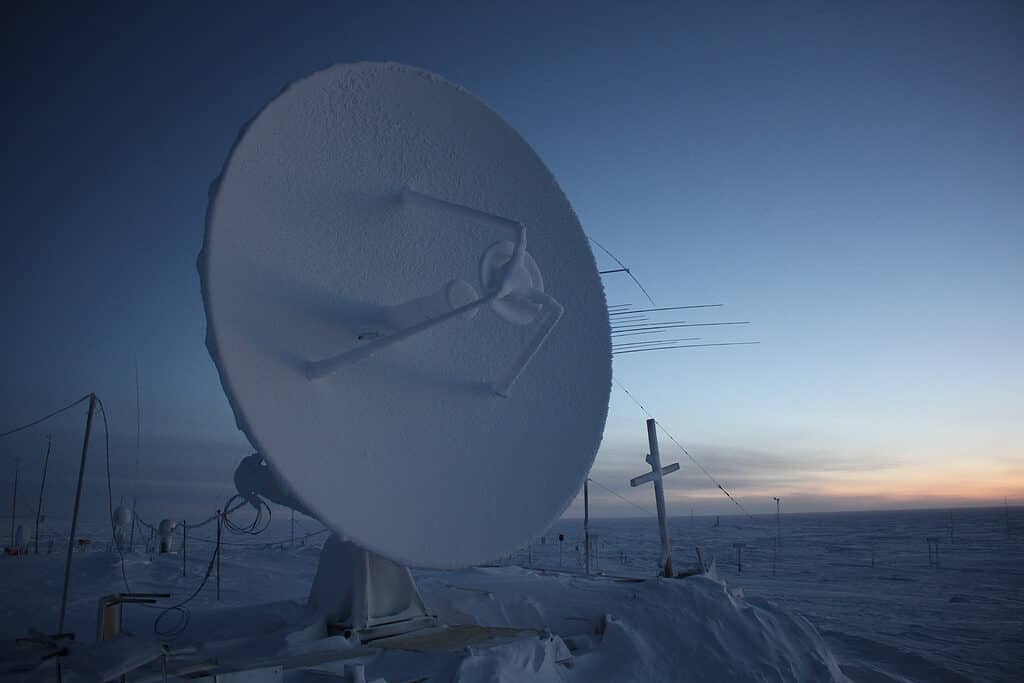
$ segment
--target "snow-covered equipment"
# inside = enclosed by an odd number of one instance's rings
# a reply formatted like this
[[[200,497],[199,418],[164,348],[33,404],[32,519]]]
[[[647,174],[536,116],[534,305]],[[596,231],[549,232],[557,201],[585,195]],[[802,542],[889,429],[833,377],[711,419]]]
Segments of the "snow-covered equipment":
[[[130,531],[133,515],[131,509],[121,503],[114,511],[112,518],[114,541],[115,546],[119,551],[123,551],[126,547],[127,543],[127,537]]]
[[[177,526],[177,522],[170,519],[163,519],[159,524],[158,529],[160,554],[171,552],[172,548],[173,535]]]
[[[113,521],[116,528],[126,529],[130,526],[132,519],[132,512],[129,508],[122,504],[115,509],[113,516]]]
[[[379,571],[390,595],[408,596],[376,617],[385,619],[416,612],[419,601],[405,566],[459,567],[495,559],[529,542],[566,509],[583,483],[601,441],[610,392],[611,354],[608,313],[595,260],[576,215],[549,170],[516,131],[473,95],[433,74],[398,64],[363,63],[327,68],[289,86],[245,126],[211,192],[204,243],[198,262],[208,328],[207,343],[239,426],[291,494],[340,536],[328,545],[320,568],[338,579],[316,578],[313,604],[381,605],[373,590]],[[351,608],[346,618],[356,626],[373,626],[374,614],[359,624],[360,609]],[[328,585],[335,594],[325,596],[315,587]]]
[[[19,524],[16,528],[13,543],[13,554],[20,555],[28,554],[28,536],[23,525]]]
[[[529,541],[566,508],[579,489],[599,445],[607,410],[611,368],[608,314],[594,258],[574,212],[549,171],[512,127],[470,94],[430,73],[397,64],[356,64],[331,67],[289,86],[245,127],[211,193],[204,246],[198,261],[208,325],[207,341],[239,425],[256,448],[320,518],[363,547],[405,563],[437,568],[488,561]]]

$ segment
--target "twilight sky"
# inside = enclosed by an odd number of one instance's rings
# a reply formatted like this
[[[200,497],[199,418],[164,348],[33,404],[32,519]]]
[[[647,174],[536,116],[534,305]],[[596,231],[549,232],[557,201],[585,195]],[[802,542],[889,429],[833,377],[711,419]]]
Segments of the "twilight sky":
[[[552,169],[590,234],[631,267],[660,305],[724,302],[726,308],[686,316],[694,321],[746,319],[752,326],[700,333],[706,341],[759,339],[762,345],[617,356],[614,373],[752,513],[774,509],[773,494],[791,511],[1012,501],[1024,497],[1024,182],[1024,14],[1016,2],[816,3],[615,4],[477,3],[463,7],[418,3],[226,3],[137,3],[12,10],[4,28],[4,249],[0,251],[2,431],[94,390],[105,400],[114,436],[115,480],[129,490],[135,426],[134,361],[142,368],[143,480],[227,491],[234,463],[247,451],[204,345],[205,325],[196,270],[208,190],[243,122],[291,81],[338,61],[394,60],[435,71],[478,95],[516,127]],[[648,509],[650,490],[628,492],[627,479],[645,469],[644,414],[614,388],[608,427],[593,477]],[[737,511],[672,444],[662,441],[663,461],[683,460],[683,470],[667,480],[674,513]],[[46,428],[0,442],[0,469],[21,454],[24,481],[37,481]],[[80,417],[55,423],[58,460],[72,463]],[[643,295],[619,275],[606,278],[610,303],[641,303]],[[593,492],[598,515],[640,514],[600,489]]]

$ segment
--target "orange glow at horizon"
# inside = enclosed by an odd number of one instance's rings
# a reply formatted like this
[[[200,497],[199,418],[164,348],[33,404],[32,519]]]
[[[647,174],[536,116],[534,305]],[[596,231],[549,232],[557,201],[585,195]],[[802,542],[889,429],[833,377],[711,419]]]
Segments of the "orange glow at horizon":
[[[878,473],[874,476],[847,477],[842,480],[825,482],[817,491],[820,495],[837,497],[868,496],[889,499],[924,499],[933,498],[1000,501],[1004,496],[1019,497],[1024,490],[1024,473],[1000,471],[987,467],[967,467],[960,464],[941,468],[905,467]]]
[[[878,502],[926,502],[930,500],[1002,503],[1004,497],[1019,500],[1024,497],[1024,469],[1011,467],[1001,464],[976,462],[969,465],[961,463],[948,463],[943,466],[908,465],[871,472],[845,472],[832,477],[818,473],[808,476],[806,482],[798,486],[788,485],[774,486],[767,480],[764,485],[730,489],[731,494],[742,499],[779,495],[785,497],[807,496],[842,499],[872,499]],[[711,487],[697,491],[666,491],[667,497],[673,500],[714,499],[722,496],[721,492]]]

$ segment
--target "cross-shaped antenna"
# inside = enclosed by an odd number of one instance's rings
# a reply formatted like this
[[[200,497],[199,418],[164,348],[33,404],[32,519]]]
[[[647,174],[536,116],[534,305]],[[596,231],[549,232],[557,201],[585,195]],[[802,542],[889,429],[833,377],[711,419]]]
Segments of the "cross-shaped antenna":
[[[668,535],[663,486],[662,480],[664,476],[678,470],[680,466],[678,462],[674,463],[663,468],[661,464],[657,436],[657,431],[656,421],[652,418],[647,420],[647,429],[650,452],[646,455],[646,462],[651,466],[651,471],[634,478],[630,482],[631,487],[636,487],[649,482],[653,482],[654,486],[662,552],[660,562],[660,575],[666,577],[673,577],[670,541]]]

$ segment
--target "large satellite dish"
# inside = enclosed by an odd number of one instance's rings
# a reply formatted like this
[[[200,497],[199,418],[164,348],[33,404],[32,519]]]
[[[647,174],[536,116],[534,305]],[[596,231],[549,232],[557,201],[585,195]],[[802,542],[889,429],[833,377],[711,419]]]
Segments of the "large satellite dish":
[[[244,128],[212,190],[199,266],[208,326],[208,345],[241,430],[313,512],[350,541],[403,564],[434,567],[463,566],[493,559],[526,543],[563,512],[580,488],[598,449],[607,413],[611,374],[609,324],[604,295],[593,257],[577,218],[550,172],[517,132],[474,96],[433,74],[398,64],[364,63],[331,67],[290,85]]]

